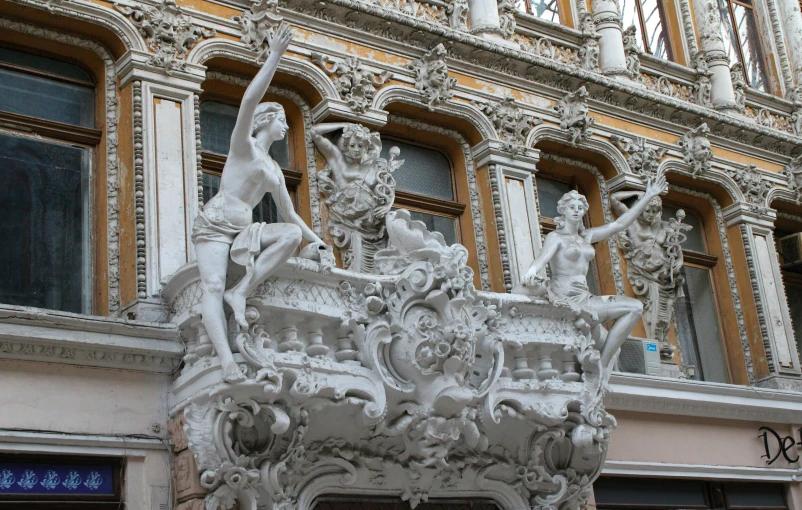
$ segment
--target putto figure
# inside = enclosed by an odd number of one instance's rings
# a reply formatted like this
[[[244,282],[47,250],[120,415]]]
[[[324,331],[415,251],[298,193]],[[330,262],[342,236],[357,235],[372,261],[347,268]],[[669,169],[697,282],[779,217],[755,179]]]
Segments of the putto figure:
[[[681,244],[686,238],[685,231],[690,230],[691,226],[681,223],[686,214],[681,210],[677,211],[676,216],[668,221],[662,221],[662,202],[660,197],[653,197],[637,219],[623,232],[619,234],[619,245],[628,261],[627,275],[635,293],[644,305],[643,321],[648,337],[666,343],[669,328],[673,315],[673,306],[675,301],[683,296],[682,288],[684,279],[681,275],[683,260]],[[622,191],[613,194],[610,199],[613,211],[619,216],[625,215],[630,210],[623,201],[635,197],[642,198],[643,192],[637,191]]]
[[[224,381],[231,383],[240,382],[246,378],[235,362],[228,342],[223,301],[229,305],[240,328],[247,331],[248,326],[245,316],[246,298],[294,253],[303,238],[311,244],[301,254],[317,253],[326,246],[294,211],[281,168],[268,154],[271,143],[284,138],[288,127],[282,106],[277,103],[259,103],[266,92],[281,59],[293,36],[288,25],[282,25],[270,41],[271,54],[244,93],[231,139],[229,155],[223,171],[219,191],[204,207],[195,220],[192,236],[196,251],[203,292],[202,307],[202,321],[222,365]],[[266,193],[270,193],[282,218],[289,223],[252,223],[252,211]],[[245,276],[230,289],[225,290],[228,258],[247,269]]]
[[[595,256],[594,243],[604,240],[629,228],[646,208],[651,200],[667,190],[665,176],[661,175],[650,181],[642,198],[612,223],[594,228],[584,228],[583,219],[589,208],[586,198],[574,190],[567,193],[559,200],[557,208],[560,215],[555,218],[557,229],[547,235],[542,249],[524,276],[522,283],[513,292],[536,296],[547,295],[551,301],[580,307],[592,313],[595,319],[593,327],[599,329],[604,322],[615,321],[606,336],[602,334],[594,335],[603,344],[597,346],[601,352],[601,366],[607,368],[622,344],[626,340],[643,311],[643,305],[639,300],[623,296],[596,296],[590,293],[587,284],[587,274],[590,262]],[[548,263],[551,279],[547,278],[544,270]]]
[[[400,152],[397,147],[391,148],[389,161],[380,157],[382,146],[379,134],[361,125],[348,123],[328,123],[313,126],[311,130],[312,140],[327,161],[327,167],[318,173],[321,192],[329,209],[328,227],[335,245],[342,250],[343,268],[366,273],[373,273],[373,255],[380,249],[386,247],[385,216],[391,209],[395,196],[395,180],[391,174],[404,163],[396,159]],[[338,143],[334,143],[323,135],[342,130],[342,134]]]

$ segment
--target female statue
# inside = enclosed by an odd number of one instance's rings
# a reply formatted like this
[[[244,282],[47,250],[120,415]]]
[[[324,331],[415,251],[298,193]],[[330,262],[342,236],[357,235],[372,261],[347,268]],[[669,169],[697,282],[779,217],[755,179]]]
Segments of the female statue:
[[[644,210],[652,198],[656,197],[667,190],[666,178],[662,175],[649,181],[643,197],[612,223],[594,228],[584,228],[583,219],[589,208],[586,198],[573,190],[565,194],[558,203],[557,229],[547,235],[542,249],[524,276],[522,282],[528,295],[537,295],[547,292],[551,300],[575,305],[595,314],[599,320],[593,327],[600,328],[604,322],[615,321],[600,346],[602,367],[608,367],[618,350],[631,332],[642,312],[643,306],[639,300],[623,296],[595,296],[590,293],[587,284],[587,274],[590,262],[595,256],[595,250],[592,245],[628,228]],[[548,283],[543,271],[549,263],[551,279]]]
[[[195,247],[203,292],[202,307],[203,323],[222,365],[224,381],[231,383],[243,381],[245,377],[235,363],[229,346],[223,301],[229,305],[240,328],[247,331],[248,325],[245,319],[246,298],[294,253],[303,239],[312,244],[303,250],[303,254],[315,252],[325,245],[294,211],[281,168],[268,154],[271,143],[284,138],[288,127],[282,105],[275,103],[259,103],[266,92],[281,59],[292,38],[289,26],[283,24],[269,42],[271,53],[245,92],[231,137],[229,154],[222,175],[219,191],[204,207],[195,220],[192,236]],[[270,193],[282,218],[289,223],[268,224],[252,222],[252,210],[262,199],[265,193]],[[226,277],[229,258],[246,268],[246,275],[230,289],[225,290]]]
[[[634,292],[644,304],[645,311],[643,319],[648,337],[663,342],[667,341],[668,330],[672,319],[674,301],[683,297],[682,286],[684,281],[681,272],[683,265],[683,258],[681,244],[686,238],[685,232],[692,227],[681,223],[685,215],[683,210],[677,211],[676,219],[662,221],[662,202],[660,197],[654,197],[634,222],[619,237],[619,245],[628,261],[627,274]],[[610,200],[613,211],[619,216],[626,214],[628,208],[624,201],[634,197],[640,197],[644,194],[639,191],[620,191],[611,195]]]

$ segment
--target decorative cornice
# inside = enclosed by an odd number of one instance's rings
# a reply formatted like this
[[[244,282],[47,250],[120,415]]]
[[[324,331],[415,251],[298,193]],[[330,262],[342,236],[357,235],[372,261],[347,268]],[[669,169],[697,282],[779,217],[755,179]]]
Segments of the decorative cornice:
[[[177,327],[172,324],[145,323],[100,317],[88,316],[23,307],[1,305],[0,310],[0,359],[24,360],[160,373],[171,373],[178,368],[183,352]]]

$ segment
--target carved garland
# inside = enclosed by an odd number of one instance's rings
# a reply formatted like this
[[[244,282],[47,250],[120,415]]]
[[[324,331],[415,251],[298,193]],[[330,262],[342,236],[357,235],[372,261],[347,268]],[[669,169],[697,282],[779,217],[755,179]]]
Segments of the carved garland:
[[[588,163],[563,156],[554,154],[541,152],[541,160],[545,160],[576,167],[587,171],[595,177],[599,186],[602,204],[604,219],[606,224],[612,223],[614,220],[609,203],[609,191],[606,180],[599,169],[595,166]],[[625,295],[623,280],[623,272],[621,268],[620,258],[616,240],[611,237],[607,241],[610,253],[611,263],[617,295]],[[538,205],[538,214],[540,214],[539,209],[539,202]]]
[[[509,253],[507,247],[506,232],[504,226],[502,207],[498,180],[496,170],[496,165],[489,165],[488,170],[490,178],[491,192],[493,199],[494,221],[497,233],[499,244],[500,257],[502,266],[502,272],[505,290],[508,292],[513,288],[509,259]]]
[[[475,167],[470,145],[460,133],[456,131],[425,123],[417,120],[390,114],[388,121],[393,123],[407,126],[424,131],[440,134],[454,139],[459,144],[465,158],[469,192],[469,199],[474,229],[474,235],[476,240],[477,256],[480,272],[481,289],[489,292],[491,288],[488,265],[487,247],[482,210],[481,198],[477,184]]]
[[[200,122],[200,103],[199,94],[194,94],[194,117],[195,139],[195,147],[198,195],[198,205],[199,209],[202,209],[204,204],[203,195],[203,182],[202,159],[201,127]]]
[[[721,208],[715,199],[709,194],[673,185],[669,185],[669,190],[685,194],[706,200],[714,210],[718,230],[718,234],[721,242],[725,265],[735,310],[741,344],[744,354],[745,362],[750,385],[754,385],[756,381],[753,362],[745,322],[743,310],[740,298],[730,249],[727,236],[726,225]]]
[[[97,54],[104,64],[105,102],[106,167],[107,205],[108,289],[108,299],[109,313],[113,315],[119,312],[121,306],[120,287],[120,273],[119,200],[119,180],[117,98],[117,75],[113,57],[102,45],[92,40],[5,18],[0,18],[1,28],[87,49]],[[128,40],[117,33],[126,43]],[[53,8],[61,13],[63,9]]]

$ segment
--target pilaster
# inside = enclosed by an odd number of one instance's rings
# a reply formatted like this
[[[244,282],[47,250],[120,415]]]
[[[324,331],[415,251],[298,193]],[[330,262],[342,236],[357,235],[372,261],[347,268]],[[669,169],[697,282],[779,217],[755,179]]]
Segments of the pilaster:
[[[499,238],[505,290],[509,292],[519,282],[541,248],[541,233],[539,223],[536,188],[534,178],[539,157],[539,150],[529,148],[522,154],[511,154],[498,144],[486,139],[473,149],[477,168],[488,167],[493,200],[493,210]]]
[[[724,44],[721,19],[718,9],[714,0],[693,0],[694,14],[700,41],[700,50],[704,52],[709,70],[711,83],[711,101],[714,108],[720,110],[729,111],[734,113],[738,111],[730,71],[729,63]]]
[[[722,210],[728,228],[738,226],[743,239],[748,269],[770,376],[757,381],[757,385],[785,389],[802,389],[802,378],[792,325],[773,235],[774,221],[776,217],[776,211],[769,209],[757,210],[744,203],[736,203]]]
[[[132,319],[155,321],[167,320],[160,304],[161,282],[182,266],[195,258],[190,236],[192,224],[200,206],[201,176],[198,161],[197,96],[205,76],[205,68],[187,63],[179,70],[153,65],[150,55],[142,52],[130,51],[117,62],[121,88],[131,84],[133,105],[134,199],[136,243],[136,301],[125,307],[122,314]]]

